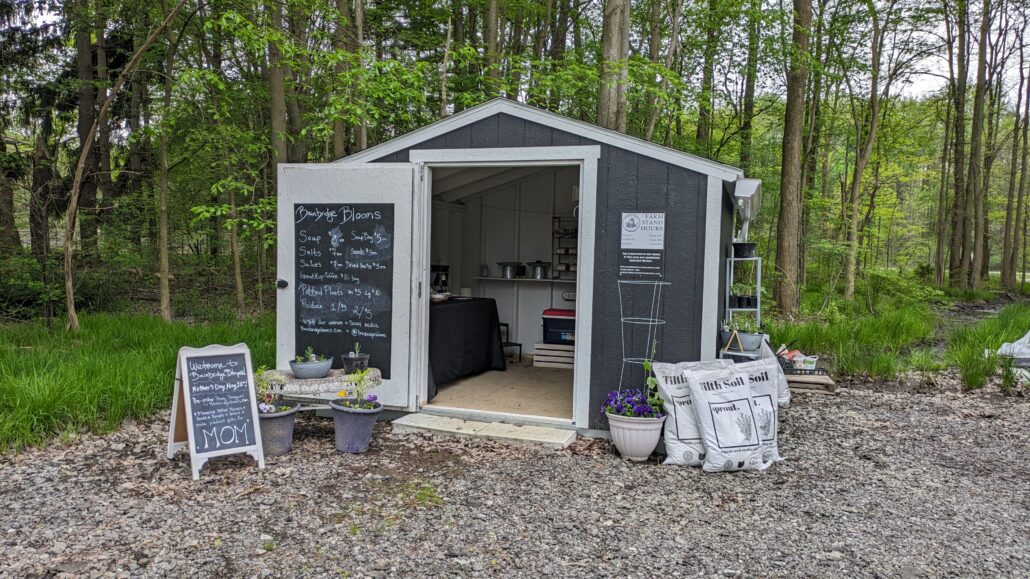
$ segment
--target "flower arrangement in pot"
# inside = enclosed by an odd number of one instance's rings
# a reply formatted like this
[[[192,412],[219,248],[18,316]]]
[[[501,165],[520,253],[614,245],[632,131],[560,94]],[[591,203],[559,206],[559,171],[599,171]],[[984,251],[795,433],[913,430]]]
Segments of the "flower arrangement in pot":
[[[352,385],[349,390],[338,391],[338,398],[329,403],[334,418],[335,434],[335,442],[337,451],[345,453],[362,453],[367,450],[378,414],[382,411],[382,406],[378,401],[376,395],[367,393],[369,369],[365,368],[356,372],[351,375]]]
[[[316,354],[310,345],[303,354],[297,356],[290,364],[291,371],[296,378],[301,379],[318,379],[327,376],[332,366],[332,359],[322,354]]]
[[[664,413],[656,379],[653,374],[650,360],[646,360],[643,365],[647,376],[644,388],[630,388],[611,391],[602,406],[602,410],[608,418],[612,440],[620,455],[629,460],[638,462],[647,460],[656,447],[659,440],[666,417]]]
[[[361,346],[359,342],[354,342],[354,348],[351,352],[341,355],[341,359],[343,363],[344,371],[348,374],[353,374],[368,367],[370,354],[366,353],[361,353]]]
[[[267,367],[260,367],[256,376],[256,386],[259,403],[258,407],[259,425],[261,433],[263,452],[265,456],[280,456],[289,453],[292,448],[292,441],[295,419],[300,408],[297,402],[285,402],[269,391],[269,380],[265,374]]]

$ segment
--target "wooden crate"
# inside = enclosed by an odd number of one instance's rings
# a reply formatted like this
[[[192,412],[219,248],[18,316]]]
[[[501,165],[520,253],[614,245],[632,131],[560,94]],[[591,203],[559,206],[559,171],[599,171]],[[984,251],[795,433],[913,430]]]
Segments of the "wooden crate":
[[[534,346],[533,365],[539,367],[544,367],[574,369],[574,355],[575,347],[571,345],[536,343]]]

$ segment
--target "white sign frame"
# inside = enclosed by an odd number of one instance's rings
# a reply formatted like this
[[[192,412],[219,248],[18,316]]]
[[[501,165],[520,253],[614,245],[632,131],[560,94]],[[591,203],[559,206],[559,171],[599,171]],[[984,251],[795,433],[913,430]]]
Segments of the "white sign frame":
[[[370,390],[385,407],[416,411],[415,393],[411,385],[411,319],[413,302],[422,299],[421,279],[412,274],[412,220],[415,192],[419,190],[415,163],[379,163],[356,165],[345,165],[330,163],[307,163],[303,164],[279,164],[279,192],[277,211],[277,277],[287,285],[278,289],[276,324],[276,368],[285,371],[296,354],[295,267],[295,224],[293,204],[298,203],[392,203],[394,207],[394,270],[392,308],[390,377]],[[374,358],[369,365],[377,366]]]
[[[211,345],[201,348],[183,347],[179,349],[177,356],[171,414],[168,437],[167,458],[172,459],[177,451],[184,447],[189,451],[193,480],[199,480],[200,470],[210,458],[235,454],[249,454],[255,459],[260,470],[265,467],[253,368],[249,347],[243,343],[231,346]],[[189,374],[185,369],[186,362],[189,357],[232,355],[242,354],[245,359],[252,419],[254,427],[254,444],[246,446],[203,453],[196,452],[193,437],[192,408],[189,385]]]

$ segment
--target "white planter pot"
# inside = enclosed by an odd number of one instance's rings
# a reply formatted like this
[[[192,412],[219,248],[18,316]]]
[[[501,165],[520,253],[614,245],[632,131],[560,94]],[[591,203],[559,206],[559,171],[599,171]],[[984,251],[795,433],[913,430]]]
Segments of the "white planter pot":
[[[656,447],[660,437],[665,417],[659,418],[650,418],[630,417],[607,414],[612,440],[621,456],[632,461],[643,461],[647,460]]]

